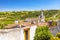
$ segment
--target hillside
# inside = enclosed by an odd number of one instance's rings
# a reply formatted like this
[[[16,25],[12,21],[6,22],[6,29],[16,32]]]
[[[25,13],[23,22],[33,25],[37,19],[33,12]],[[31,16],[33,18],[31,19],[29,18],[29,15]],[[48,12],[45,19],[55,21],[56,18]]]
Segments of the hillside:
[[[38,17],[41,13],[41,11],[14,11],[10,12],[8,11],[6,12],[0,12],[0,28],[2,28],[8,24],[10,24],[14,23],[15,20],[23,20],[27,18]],[[54,20],[59,19],[60,15],[60,10],[43,10],[43,11],[45,18],[46,22],[47,21],[51,19]]]

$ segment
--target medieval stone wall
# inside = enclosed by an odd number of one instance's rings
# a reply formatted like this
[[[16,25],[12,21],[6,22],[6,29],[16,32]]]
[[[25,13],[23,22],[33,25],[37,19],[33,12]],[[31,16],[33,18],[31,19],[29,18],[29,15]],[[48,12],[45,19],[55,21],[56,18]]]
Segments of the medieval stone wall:
[[[51,33],[52,33],[55,37],[57,33],[60,32],[60,20],[57,21],[57,26],[55,27],[50,28]]]

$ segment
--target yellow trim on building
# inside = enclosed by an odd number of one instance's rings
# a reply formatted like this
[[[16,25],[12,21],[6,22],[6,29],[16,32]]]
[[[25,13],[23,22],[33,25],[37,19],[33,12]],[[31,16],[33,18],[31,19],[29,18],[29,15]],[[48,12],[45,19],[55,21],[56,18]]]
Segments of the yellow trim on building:
[[[30,28],[28,31],[28,40],[30,40]]]
[[[26,40],[26,34],[24,30],[24,40]]]
[[[28,34],[28,40],[30,40],[30,29],[27,30]],[[26,40],[26,31],[24,29],[24,40]]]

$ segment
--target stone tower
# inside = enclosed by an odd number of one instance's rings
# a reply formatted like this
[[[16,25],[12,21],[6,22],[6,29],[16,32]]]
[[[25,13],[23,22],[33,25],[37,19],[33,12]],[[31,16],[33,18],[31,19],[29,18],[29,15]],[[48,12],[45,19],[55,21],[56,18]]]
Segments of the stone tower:
[[[45,22],[44,18],[46,17],[42,14],[44,13],[42,11],[41,14],[39,16],[41,22]]]

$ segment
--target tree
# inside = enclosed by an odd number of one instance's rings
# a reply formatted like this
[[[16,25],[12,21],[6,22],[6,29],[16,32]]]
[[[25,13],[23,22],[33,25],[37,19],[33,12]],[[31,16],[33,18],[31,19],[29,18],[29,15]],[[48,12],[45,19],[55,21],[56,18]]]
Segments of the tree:
[[[52,35],[49,30],[47,26],[41,26],[40,28],[39,26],[36,30],[36,31],[35,35],[34,40],[51,40],[49,39],[53,36]]]

